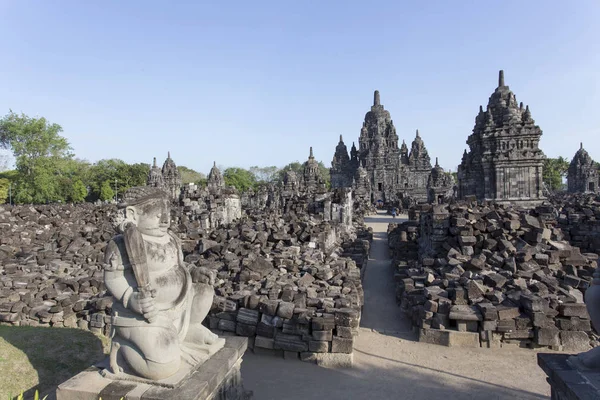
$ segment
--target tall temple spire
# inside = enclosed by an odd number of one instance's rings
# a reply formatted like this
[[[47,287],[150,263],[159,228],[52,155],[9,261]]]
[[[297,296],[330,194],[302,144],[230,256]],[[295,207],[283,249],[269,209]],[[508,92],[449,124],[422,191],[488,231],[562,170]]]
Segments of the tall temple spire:
[[[503,87],[505,86],[504,77],[504,72],[505,71],[501,70],[499,72],[499,80],[498,87]]]
[[[379,106],[380,104],[380,95],[378,90],[375,90],[374,95],[374,106]]]

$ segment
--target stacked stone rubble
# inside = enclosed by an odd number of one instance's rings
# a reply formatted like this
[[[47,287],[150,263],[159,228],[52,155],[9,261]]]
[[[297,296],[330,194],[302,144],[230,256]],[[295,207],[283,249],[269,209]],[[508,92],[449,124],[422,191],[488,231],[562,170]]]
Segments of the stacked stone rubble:
[[[561,229],[566,239],[573,245],[578,247],[584,252],[588,252],[600,254],[600,196],[596,194],[582,194],[557,195],[552,198],[553,207],[544,207],[545,213],[550,218],[556,218]]]
[[[395,262],[398,301],[419,331],[421,341],[454,346],[495,347],[514,345],[525,347],[543,346],[570,351],[582,351],[597,343],[597,337],[592,330],[583,297],[597,265],[597,254],[584,253],[564,240],[564,235],[546,209],[529,212],[496,206],[477,206],[451,205],[432,207],[428,210],[421,210],[420,221],[412,221],[390,228],[390,246]]]
[[[257,348],[273,347],[282,351],[289,357],[295,351],[308,361],[321,361],[333,355],[347,365],[352,361],[352,346],[364,298],[360,274],[367,262],[370,236],[368,232],[357,231],[351,219],[351,196],[349,190],[340,190],[326,197],[330,203],[326,209],[300,197],[289,203],[287,212],[253,211],[243,218],[208,226],[193,216],[183,203],[173,210],[172,229],[181,239],[186,262],[211,268],[217,276],[215,310],[209,322],[219,330],[232,332],[231,323],[235,324],[233,331],[245,336],[259,336]],[[4,207],[0,211],[0,323],[16,325],[81,327],[109,335],[112,297],[105,296],[103,280],[103,261],[105,244],[114,236],[115,206],[96,207],[90,204],[72,206]],[[213,210],[218,199],[213,192],[207,204]],[[254,334],[250,335],[254,316],[258,316]]]
[[[355,260],[366,263],[367,243],[339,225],[317,220],[306,213],[299,215],[292,213],[285,214],[285,218],[274,215],[252,213],[237,224],[222,227],[199,239],[184,238],[184,249],[189,250],[185,261],[217,271],[216,295],[210,327],[216,330],[249,337],[256,351],[287,352],[286,357],[318,358],[317,353],[330,353],[351,354],[364,298],[361,281],[361,267]],[[186,240],[193,242],[191,246],[185,245]]]
[[[104,297],[103,270],[103,252],[107,242],[115,233],[110,219],[117,209],[113,206],[96,207],[90,204],[75,205],[0,207],[0,323],[23,326],[44,326],[77,327],[108,335],[110,309],[112,305],[112,297]]]

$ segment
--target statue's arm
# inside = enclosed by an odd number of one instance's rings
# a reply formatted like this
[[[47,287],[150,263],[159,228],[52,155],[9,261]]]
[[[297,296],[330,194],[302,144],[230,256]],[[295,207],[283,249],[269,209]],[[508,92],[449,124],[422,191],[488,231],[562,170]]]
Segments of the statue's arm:
[[[127,308],[133,291],[133,287],[128,281],[125,275],[125,266],[123,260],[124,253],[115,240],[111,240],[106,248],[104,256],[104,279],[106,287],[111,294]]]

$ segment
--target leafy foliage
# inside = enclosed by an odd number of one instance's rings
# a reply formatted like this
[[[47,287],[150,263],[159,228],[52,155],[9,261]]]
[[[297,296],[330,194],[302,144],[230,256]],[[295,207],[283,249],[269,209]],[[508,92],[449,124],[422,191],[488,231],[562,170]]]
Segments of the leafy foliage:
[[[4,178],[0,178],[0,204],[6,203],[8,202],[9,192],[9,186],[10,182],[8,179]]]
[[[563,180],[566,176],[568,172],[569,165],[569,161],[561,156],[557,158],[546,158],[543,168],[543,180],[549,190],[553,191],[562,190],[564,189]]]
[[[87,197],[88,192],[86,187],[81,180],[77,179],[73,184],[72,187],[72,191],[69,197],[71,201],[75,203],[79,203],[84,202],[86,197]]]
[[[75,202],[103,200],[111,200],[132,186],[146,185],[150,165],[145,163],[130,164],[118,159],[104,159],[92,164],[88,161],[75,158],[67,140],[59,134],[63,131],[60,125],[48,122],[45,118],[34,118],[11,112],[0,119],[0,149],[10,150],[15,158],[16,170],[0,172],[0,203],[6,202],[9,181],[11,185],[13,202],[20,203]],[[236,188],[242,192],[255,188],[259,185],[282,181],[286,171],[293,170],[302,178],[304,165],[296,161],[280,169],[275,166],[258,167],[254,166],[247,169],[234,167],[224,170],[225,183]],[[206,175],[184,166],[177,166],[184,184],[195,183],[201,186],[206,186]],[[321,177],[329,187],[329,169],[319,161],[319,170]]]
[[[226,185],[229,186],[234,187],[241,192],[256,188],[257,184],[256,177],[249,171],[242,168],[232,167],[233,168],[228,168],[224,171],[223,176]]]
[[[111,187],[110,181],[106,180],[102,184],[100,188],[99,199],[103,201],[107,201],[112,199],[115,197],[115,193],[113,189]]]
[[[183,166],[178,166],[177,169],[179,171],[183,184],[193,183],[197,183],[206,180],[206,175],[200,172],[198,172],[190,168]]]

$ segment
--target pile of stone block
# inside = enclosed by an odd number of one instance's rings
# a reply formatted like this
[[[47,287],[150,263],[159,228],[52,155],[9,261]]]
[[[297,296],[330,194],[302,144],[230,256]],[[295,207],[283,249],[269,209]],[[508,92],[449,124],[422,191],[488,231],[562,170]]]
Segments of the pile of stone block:
[[[115,233],[110,219],[116,208],[110,205],[99,207],[90,204],[74,205],[19,206],[15,207],[4,206],[0,208],[0,322],[26,326],[50,326],[79,327],[107,335],[109,328],[107,324],[113,298],[103,297],[104,289],[102,265],[104,246]]]
[[[350,354],[364,299],[360,273],[367,261],[372,233],[341,222],[323,220],[322,214],[306,214],[307,204],[288,204],[289,214],[253,212],[231,222],[223,221],[210,229],[199,219],[184,217],[190,215],[183,204],[173,210],[172,230],[182,239],[185,261],[193,265],[211,268],[216,277],[214,310],[207,324],[218,330],[259,339],[257,348],[302,353],[304,358],[314,360],[317,354]],[[0,207],[0,323],[18,325],[80,327],[109,335],[112,298],[106,296],[103,281],[103,254],[108,241],[115,235],[114,222],[117,212],[115,205],[96,206],[90,204]]]
[[[564,235],[554,220],[534,211],[523,211],[501,206],[451,204],[430,206],[421,210],[420,222],[412,221],[390,228],[389,241],[396,269],[397,295],[402,307],[419,330],[421,340],[445,345],[496,347],[511,345],[529,348],[543,346],[571,351],[583,351],[597,344],[583,300],[584,291],[589,285],[599,257],[593,253],[584,253],[564,240]]]
[[[553,196],[551,200],[554,207],[539,207],[539,212],[545,214],[550,220],[555,218],[565,237],[571,244],[578,247],[584,252],[600,253],[600,195],[591,194],[562,194]]]
[[[302,358],[313,361],[322,353],[349,354],[346,361],[351,360],[353,338],[356,334],[364,298],[361,280],[361,267],[366,263],[369,246],[369,232],[357,234],[322,221],[318,222],[309,215],[279,216],[254,214],[236,224],[225,225],[199,240],[195,250],[186,255],[186,262],[215,270],[217,275],[216,292],[213,312],[209,319],[211,329],[249,337],[251,346],[257,351],[278,352],[288,357]]]

